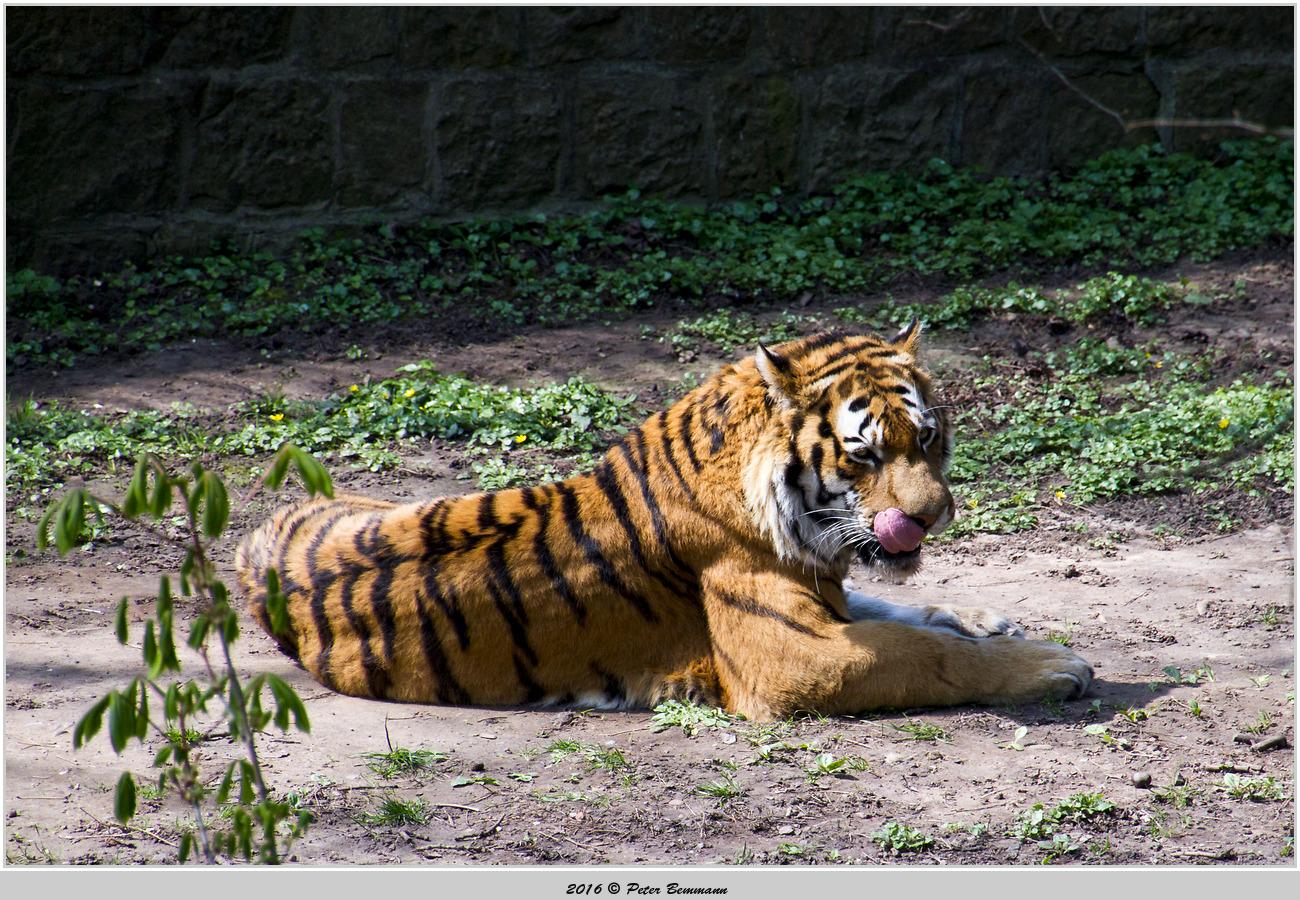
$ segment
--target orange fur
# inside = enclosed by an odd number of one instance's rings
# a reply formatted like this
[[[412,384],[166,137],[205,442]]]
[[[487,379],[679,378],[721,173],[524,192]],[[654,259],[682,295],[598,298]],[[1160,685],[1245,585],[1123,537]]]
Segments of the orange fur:
[[[1000,702],[1061,696],[1086,686],[1085,664],[1059,646],[1001,637],[972,639],[954,632],[887,621],[851,621],[842,582],[856,549],[869,549],[867,561],[902,577],[916,568],[916,554],[892,558],[871,541],[871,515],[892,506],[936,529],[952,518],[952,500],[942,473],[951,428],[917,359],[916,328],[894,340],[826,335],[783,344],[723,370],[617,443],[594,473],[556,484],[398,505],[346,495],[283,510],[244,541],[236,556],[239,579],[255,616],[267,630],[266,569],[277,568],[289,606],[290,628],[276,640],[322,683],[346,694],[414,702],[501,705],[535,704],[650,705],[672,697],[713,703],[758,720],[813,708],[830,713],[975,701]]]

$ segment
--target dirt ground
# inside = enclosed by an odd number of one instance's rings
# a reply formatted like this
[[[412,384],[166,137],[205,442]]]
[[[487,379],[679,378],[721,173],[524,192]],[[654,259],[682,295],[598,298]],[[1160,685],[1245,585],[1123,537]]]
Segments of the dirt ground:
[[[860,568],[851,574],[857,588],[903,603],[945,602],[999,607],[1039,637],[1056,632],[1095,666],[1098,678],[1087,698],[1059,705],[910,711],[856,718],[802,718],[784,735],[758,734],[752,725],[652,732],[649,712],[534,711],[401,705],[341,697],[323,689],[282,655],[249,620],[237,648],[245,672],[271,671],[290,681],[309,704],[313,733],[263,738],[263,760],[276,791],[293,792],[317,815],[309,835],[293,847],[293,859],[305,863],[541,864],[1032,864],[1049,851],[1006,833],[1023,811],[1083,792],[1101,792],[1116,805],[1108,814],[1064,827],[1077,847],[1055,864],[1294,865],[1294,554],[1290,502],[1240,502],[1244,530],[1222,536],[1195,524],[1194,499],[1173,497],[1059,511],[1033,533],[937,543],[920,574],[903,587],[876,583]],[[159,576],[179,561],[148,537],[121,530],[64,560],[31,551],[32,524],[12,517],[6,522],[4,780],[5,853],[8,863],[170,863],[184,808],[147,798],[130,828],[112,822],[112,785],[125,766],[147,778],[152,753],[134,749],[116,758],[103,738],[74,753],[70,729],[92,702],[133,675],[139,655],[115,642],[110,619],[120,596],[135,598],[134,618],[145,616]],[[684,374],[667,345],[640,336],[646,323],[664,328],[680,316],[665,315],[609,325],[599,323],[466,344],[409,328],[389,330],[355,361],[324,340],[300,351],[204,341],[129,361],[92,362],[64,372],[24,371],[9,378],[10,402],[32,397],[112,410],[187,403],[213,409],[272,390],[312,398],[421,357],[476,378],[522,384],[580,373],[653,406]],[[1199,282],[1246,285],[1236,306],[1182,309],[1162,332],[1188,350],[1207,344],[1240,346],[1243,360],[1265,347],[1277,354],[1269,369],[1292,365],[1293,274],[1289,252],[1176,270]],[[460,449],[435,442],[410,455],[395,474],[333,470],[340,488],[398,500],[474,489],[459,478]],[[973,358],[1075,339],[1001,321],[974,333],[932,334],[929,362],[941,381],[957,385]],[[392,745],[441,751],[448,757],[423,774],[384,779],[367,769],[362,753],[384,751]],[[365,825],[359,817],[387,793],[429,802],[435,815],[424,826]],[[560,738],[620,749],[631,767],[619,772],[589,771],[578,756],[556,761],[545,749]],[[870,837],[889,820],[921,829],[935,841],[919,853],[891,855]],[[1275,779],[1282,799],[1253,801],[1231,797],[1223,782],[1231,775]],[[273,506],[260,496],[236,517],[221,570],[229,580],[232,548]],[[807,769],[820,751],[865,759],[863,770],[812,778]],[[724,803],[696,791],[729,773],[744,792]],[[230,748],[217,736],[201,750],[206,772],[219,773]],[[1175,684],[1162,669],[1213,670],[1196,684]],[[897,726],[937,725],[947,736],[922,741]],[[923,299],[938,288],[894,291],[900,301]],[[687,368],[707,372],[721,359],[704,353]],[[456,777],[477,775],[498,782],[453,786]],[[1273,750],[1252,747],[1279,734],[1288,739]],[[780,740],[790,749],[762,751]]]

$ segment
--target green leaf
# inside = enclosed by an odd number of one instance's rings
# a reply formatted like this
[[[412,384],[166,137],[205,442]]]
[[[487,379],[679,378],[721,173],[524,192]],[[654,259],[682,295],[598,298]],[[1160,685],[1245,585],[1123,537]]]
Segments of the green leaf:
[[[134,736],[143,744],[148,732],[149,719],[148,700],[148,689],[141,683],[139,691],[139,698],[135,716],[135,725]]]
[[[108,729],[111,745],[116,753],[120,754],[124,749],[129,739],[135,732],[134,707],[121,692],[114,691],[110,696]]]
[[[149,502],[149,511],[154,518],[161,519],[170,509],[172,501],[172,485],[171,480],[164,471],[155,467],[154,483]]]
[[[215,796],[215,802],[219,805],[226,803],[228,800],[232,786],[236,766],[236,762],[231,762],[227,767],[226,771],[220,783]]]
[[[162,670],[162,662],[155,634],[154,622],[150,620],[146,624],[142,650],[143,660],[149,672],[149,678],[155,679]]]
[[[115,634],[120,644],[126,645],[128,641],[128,613],[129,601],[127,597],[123,597],[118,605],[115,618]]]
[[[129,485],[121,508],[124,515],[129,518],[135,519],[148,508],[147,481],[148,467],[147,456],[142,453],[138,459],[132,480]]]
[[[282,636],[288,632],[289,626],[289,620],[287,606],[288,599],[281,591],[278,573],[274,567],[266,569],[266,585],[267,589],[265,607],[270,622],[273,635]]]
[[[229,519],[229,500],[227,491],[221,479],[212,472],[204,472],[201,481],[204,486],[204,508],[202,522],[203,531],[209,537],[215,538],[221,535]]]
[[[330,498],[334,496],[332,482],[326,469],[311,455],[293,446],[291,450],[294,464],[309,494],[313,496],[320,494]]]
[[[186,862],[194,848],[195,842],[194,833],[186,831],[181,835],[178,850],[178,860],[183,863]]]
[[[111,693],[97,701],[77,723],[73,731],[73,743],[74,749],[79,748],[92,739],[102,726],[103,715],[108,708],[112,698]]]
[[[305,705],[291,686],[276,675],[266,673],[266,683],[270,688],[277,704],[277,709],[284,708],[293,719],[294,727],[305,733],[310,733],[310,723]],[[287,721],[281,726],[282,730],[287,730]],[[277,725],[281,721],[277,712]]]
[[[210,616],[206,613],[199,614],[192,624],[187,642],[193,649],[197,650],[201,648],[206,641],[211,625],[211,621]]]
[[[283,484],[291,459],[292,445],[286,444],[281,446],[266,473],[263,480],[268,488],[277,489]]]
[[[153,767],[157,768],[162,766],[172,759],[173,747],[169,744],[163,746],[156,754],[153,761]]]
[[[240,788],[239,803],[244,804],[253,803],[256,797],[255,788],[256,782],[255,773],[251,764],[248,760],[240,760]]]
[[[134,816],[137,805],[137,793],[135,781],[130,772],[124,772],[117,782],[114,799],[114,816],[119,822],[126,824]]]

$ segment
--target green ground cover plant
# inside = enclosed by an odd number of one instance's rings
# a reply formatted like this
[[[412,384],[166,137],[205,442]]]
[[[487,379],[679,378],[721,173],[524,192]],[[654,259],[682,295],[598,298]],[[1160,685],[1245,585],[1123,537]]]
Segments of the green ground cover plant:
[[[107,351],[134,353],[196,336],[256,337],[288,330],[330,331],[417,316],[426,321],[469,308],[491,322],[552,324],[664,305],[715,307],[746,297],[773,302],[798,299],[810,291],[831,294],[882,288],[904,273],[968,279],[1001,268],[1041,269],[1073,264],[1116,267],[1164,265],[1184,256],[1204,260],[1237,248],[1290,239],[1293,232],[1292,144],[1287,140],[1226,141],[1213,159],[1165,153],[1153,145],[1112,151],[1072,172],[1043,179],[991,178],[934,159],[919,171],[869,174],[844,182],[825,195],[798,199],[777,191],[709,209],[647,198],[634,189],[579,216],[534,215],[456,223],[379,227],[359,237],[311,231],[287,254],[215,252],[203,258],[167,257],[143,267],[57,279],[25,269],[10,274],[7,284],[9,364],[66,364]]]
[[[379,470],[392,467],[401,460],[394,447],[417,438],[464,440],[472,446],[496,448],[543,448],[553,451],[591,452],[625,427],[634,399],[604,391],[580,379],[533,388],[512,388],[478,383],[464,377],[439,373],[427,362],[404,366],[394,378],[351,387],[318,402],[287,401],[282,397],[268,397],[238,405],[231,416],[175,406],[170,412],[137,411],[113,415],[96,415],[51,404],[26,403],[9,412],[6,437],[6,493],[24,502],[38,502],[42,492],[72,477],[113,470],[145,451],[159,453],[174,459],[261,457],[288,441],[306,450]]]

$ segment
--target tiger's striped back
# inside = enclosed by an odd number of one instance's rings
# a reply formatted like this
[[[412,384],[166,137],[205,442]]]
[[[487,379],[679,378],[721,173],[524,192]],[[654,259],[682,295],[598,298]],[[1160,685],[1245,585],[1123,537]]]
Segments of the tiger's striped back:
[[[267,631],[265,572],[276,568],[288,603],[290,627],[276,641],[324,685],[347,694],[401,701],[493,705],[564,703],[595,706],[650,705],[666,697],[687,697],[725,705],[734,693],[750,690],[749,667],[770,665],[772,648],[733,629],[728,650],[716,639],[722,618],[776,622],[798,636],[819,635],[847,621],[842,582],[853,548],[828,544],[816,517],[866,483],[834,430],[858,391],[872,394],[865,413],[909,441],[916,432],[906,408],[930,390],[885,341],[829,335],[786,344],[724,369],[619,441],[592,473],[553,484],[398,505],[354,496],[313,501],[282,511],[243,541],[236,558],[239,580],[254,615]],[[802,587],[783,605],[702,587],[702,575],[724,562],[788,577]],[[890,388],[894,369],[907,375],[916,400]]]

